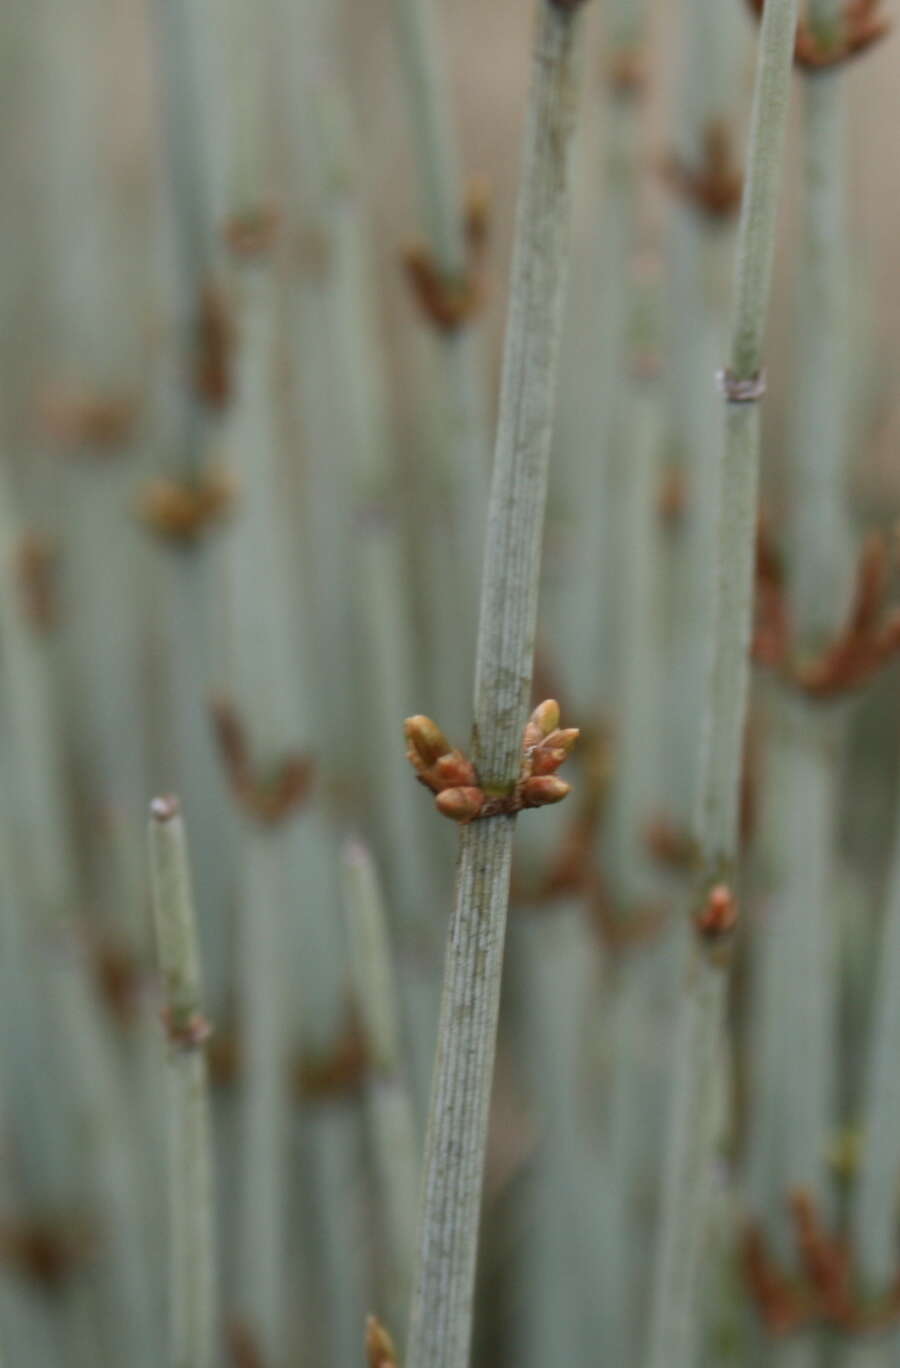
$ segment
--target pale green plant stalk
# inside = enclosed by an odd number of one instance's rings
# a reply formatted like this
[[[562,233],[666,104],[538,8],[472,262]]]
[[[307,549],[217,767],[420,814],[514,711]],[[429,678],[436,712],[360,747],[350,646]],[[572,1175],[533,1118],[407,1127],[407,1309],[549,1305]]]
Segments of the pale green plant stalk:
[[[651,819],[660,757],[660,731],[658,678],[661,580],[658,506],[663,419],[656,320],[657,286],[648,279],[632,287],[632,373],[622,387],[621,413],[622,454],[614,457],[620,467],[617,478],[617,525],[611,535],[617,546],[620,579],[615,679],[616,721],[615,766],[610,795],[608,829],[604,837],[604,870],[611,880],[614,899],[626,910],[648,900],[660,886],[647,849],[646,832]],[[632,263],[632,272],[644,269]]]
[[[836,1217],[826,1151],[837,1120],[837,978],[835,882],[838,816],[846,710],[780,692],[771,697],[772,756],[770,762],[774,878],[770,924],[762,931],[776,942],[765,959],[769,982],[763,981],[757,1019],[769,1022],[779,1041],[769,1055],[770,1076],[762,1076],[753,1111],[753,1126],[773,1127],[774,1156],[766,1156],[763,1144],[754,1181],[755,1216],[774,1237],[773,1245],[782,1264],[796,1270],[798,1259],[787,1210],[789,1192],[801,1188],[813,1196],[824,1221],[833,1228]],[[808,75],[803,80],[805,119],[803,156],[804,190],[799,269],[796,399],[788,431],[790,606],[794,651],[812,658],[827,646],[842,624],[851,585],[850,541],[845,472],[851,423],[849,375],[849,294],[844,75],[837,69]],[[773,1363],[818,1363],[823,1336],[812,1329],[788,1347],[773,1344],[769,1351]],[[837,0],[812,0],[806,22],[821,36],[835,35],[842,7]]]
[[[648,1363],[653,1368],[685,1368],[693,1362],[697,1335],[696,1304],[716,1137],[716,1082],[724,1046],[726,970],[718,947],[703,936],[702,919],[717,886],[733,887],[736,871],[739,795],[748,674],[760,433],[759,418],[763,335],[769,295],[797,11],[796,0],[768,0],[762,25],[738,247],[734,323],[728,369],[723,378],[726,410],[715,577],[716,584],[711,673],[704,702],[708,723],[701,763],[700,871],[696,888],[698,932],[692,939],[677,1015],[658,1260],[652,1308]]]
[[[601,1265],[597,1247],[596,1204],[585,1201],[585,1184],[596,1183],[600,1200],[610,1192],[588,1128],[589,1104],[581,1087],[585,1069],[585,1028],[594,1009],[590,991],[597,964],[593,935],[580,899],[561,901],[533,912],[521,908],[510,924],[509,962],[513,1019],[521,1046],[522,1071],[528,1092],[530,1133],[525,1140],[532,1150],[521,1203],[523,1230],[517,1241],[516,1288],[518,1299],[512,1317],[510,1359],[522,1368],[544,1368],[548,1362],[574,1364],[590,1362],[605,1349],[605,1327],[596,1283]]]
[[[416,1214],[419,1186],[419,1155],[412,1101],[404,1075],[399,1028],[398,1007],[384,907],[374,864],[365,846],[355,840],[346,842],[343,853],[344,897],[349,933],[349,954],[356,1001],[370,1055],[371,1074],[367,1086],[367,1103],[380,1217],[376,1239],[380,1280],[384,1302],[382,1318],[387,1325],[399,1327],[407,1307],[415,1254]]]
[[[289,916],[295,877],[294,848],[306,816],[297,805],[271,822],[249,810],[233,782],[241,850],[237,895],[237,996],[243,1066],[237,1116],[238,1145],[234,1303],[238,1321],[265,1362],[281,1363],[286,1355],[288,1216],[284,1193],[288,1190],[289,1064],[294,1022],[289,1004]],[[299,731],[294,691],[307,691],[293,632],[298,613],[293,603],[280,496],[281,454],[276,422],[276,358],[279,282],[273,242],[264,242],[258,250],[230,255],[230,295],[241,341],[234,368],[235,390],[223,436],[240,488],[241,506],[227,544],[229,702],[241,729],[253,783],[272,784],[291,754],[296,756]],[[223,63],[227,88],[234,93],[226,174],[228,216],[232,225],[266,212],[270,204],[271,58],[271,9],[262,5],[252,16],[240,5],[225,7]]]
[[[205,0],[153,0],[164,163],[165,228],[159,246],[162,293],[166,311],[162,351],[155,383],[152,435],[159,458],[152,475],[190,487],[217,466],[219,426],[214,407],[197,387],[198,326],[204,289],[220,286],[222,245],[217,230],[223,216],[225,161],[221,145],[222,131],[229,126],[214,66],[207,61],[213,46],[205,41]],[[157,786],[177,789],[191,812],[198,922],[209,1001],[216,1012],[224,1009],[229,969],[223,923],[232,915],[234,866],[230,857],[230,816],[208,719],[208,693],[219,653],[221,620],[213,610],[219,571],[218,524],[211,523],[192,541],[169,540],[147,529],[157,540],[157,595],[164,605],[159,624],[160,645],[166,664],[162,691],[167,711],[163,733],[166,740],[152,777]]]
[[[619,401],[619,436],[612,453],[616,509],[610,535],[617,572],[616,664],[612,672],[615,705],[614,760],[607,819],[599,840],[601,866],[616,912],[624,925],[659,904],[664,885],[647,847],[646,833],[658,801],[655,788],[660,766],[660,533],[658,513],[663,410],[656,318],[658,284],[651,279],[631,281],[631,369]],[[603,1233],[602,1344],[612,1363],[638,1361],[639,1310],[648,1258],[637,1214],[659,1168],[659,1113],[664,1093],[658,1046],[651,1041],[660,1024],[659,1001],[671,989],[670,937],[662,932],[655,943],[624,953],[608,967],[610,982],[602,1014],[594,1004],[598,1027],[613,1041],[604,1182],[598,1218]],[[647,268],[632,262],[632,273]]]
[[[577,91],[577,8],[540,0],[510,292],[510,309],[484,572],[476,670],[473,759],[485,788],[505,794],[517,783],[532,671],[539,568],[565,271],[569,164]],[[411,1307],[406,1368],[464,1368],[469,1356],[479,1213],[515,819],[505,815],[475,822],[461,832],[456,899],[449,936],[437,1055],[426,1145],[418,1262]]]
[[[91,30],[103,24],[104,5],[90,2],[80,12],[43,6],[22,22],[24,57],[36,61],[35,160],[44,168],[35,182],[33,230],[46,255],[31,313],[44,333],[26,381],[32,399],[45,409],[42,423],[31,415],[16,439],[30,448],[23,483],[42,532],[53,534],[66,574],[59,576],[59,619],[47,642],[60,710],[70,725],[71,747],[85,801],[92,809],[84,840],[91,899],[100,913],[97,930],[134,954],[142,950],[140,918],[129,913],[139,907],[144,868],[136,814],[143,809],[142,731],[133,724],[133,711],[140,692],[139,655],[142,626],[137,608],[137,584],[142,565],[136,554],[139,536],[130,512],[141,455],[134,422],[124,419],[122,431],[105,444],[65,419],[65,407],[80,396],[100,407],[135,409],[140,367],[134,261],[116,213],[113,161],[103,105],[107,92]]]
[[[169,1136],[168,1167],[170,1236],[169,1275],[172,1362],[175,1368],[205,1368],[213,1362],[215,1317],[213,1188],[206,1061],[203,1046],[209,1028],[201,1013],[201,989],[186,838],[177,800],[171,797],[153,800],[149,829],[149,840],[154,912],[169,1048],[167,1075]]]
[[[58,1176],[72,1162],[71,1179],[97,1205],[108,1228],[108,1243],[97,1277],[109,1353],[126,1344],[138,1326],[138,1343],[132,1348],[136,1364],[153,1361],[152,1298],[143,1248],[133,1232],[141,1230],[141,1188],[137,1180],[139,1137],[130,1124],[123,1082],[83,966],[73,949],[78,898],[74,859],[63,798],[60,735],[43,642],[27,626],[16,591],[14,516],[5,480],[0,481],[0,687],[9,723],[9,770],[14,796],[17,876],[13,904],[28,910],[29,936],[43,935],[47,941],[32,957],[44,984],[43,1001],[52,1006],[51,1055],[58,1070],[57,1091],[79,1139],[73,1150],[65,1144],[64,1129],[48,1125],[49,1159]],[[84,1304],[70,1307],[75,1325],[86,1326]]]
[[[590,361],[582,380],[590,388],[583,425],[572,439],[578,459],[569,475],[571,510],[572,605],[565,614],[559,651],[573,705],[584,719],[604,717],[614,705],[615,680],[611,667],[617,620],[612,601],[600,590],[615,570],[608,533],[614,531],[618,468],[614,453],[622,432],[624,409],[622,388],[628,369],[633,290],[628,268],[637,232],[638,153],[643,105],[639,65],[645,44],[647,8],[644,0],[615,0],[601,16],[607,30],[605,61],[602,197],[590,270],[593,302],[585,343]]]
[[[667,665],[669,685],[662,792],[669,821],[689,833],[697,818],[697,787],[703,716],[697,704],[709,666],[709,622],[714,587],[708,569],[714,554],[721,445],[721,408],[709,379],[719,365],[727,343],[734,236],[731,220],[711,218],[701,206],[676,191],[673,198],[669,243],[669,325],[665,380],[669,393],[672,470],[684,483],[685,505],[670,538],[671,619],[678,627],[669,634]],[[740,60],[744,50],[744,20],[739,5],[710,5],[704,0],[687,0],[682,9],[682,64],[672,149],[679,168],[700,175],[706,168],[711,135],[720,137],[738,165],[736,129]]]
[[[285,1347],[287,1214],[283,1197],[287,1181],[288,1053],[292,1023],[288,1008],[285,960],[289,945],[287,925],[295,869],[292,850],[305,814],[288,814],[273,827],[242,813],[238,914],[238,993],[245,1068],[240,1106],[241,1147],[236,1300],[239,1314],[262,1354],[280,1363]],[[227,435],[243,488],[242,516],[232,535],[229,566],[234,700],[244,729],[250,764],[260,783],[277,774],[298,736],[291,685],[303,687],[291,649],[291,622],[278,505],[275,437],[272,430],[274,315],[278,288],[268,260],[240,266],[235,291],[240,310],[242,338],[235,401]]]
[[[878,1300],[895,1281],[897,1266],[897,1193],[900,1170],[900,1077],[896,1064],[896,1044],[900,1036],[900,861],[900,832],[895,839],[878,960],[863,1095],[861,1159],[849,1220],[861,1295],[867,1300]],[[848,1349],[846,1362],[854,1368],[886,1368],[897,1360],[900,1336],[895,1328]]]
[[[302,402],[299,417],[307,459],[307,506],[302,513],[309,551],[304,570],[317,587],[322,609],[319,693],[328,709],[329,748],[329,778],[337,769],[343,802],[359,810],[360,779],[364,779],[374,812],[373,830],[388,882],[392,927],[398,934],[398,974],[413,1063],[413,1080],[419,1112],[426,1108],[437,1013],[435,970],[439,949],[435,919],[423,913],[421,890],[432,880],[434,838],[428,814],[408,780],[403,753],[393,740],[397,711],[413,711],[420,672],[411,637],[411,602],[397,517],[400,507],[390,456],[391,440],[375,316],[371,261],[354,136],[340,80],[325,88],[316,73],[315,53],[333,53],[330,26],[312,5],[307,22],[292,2],[288,33],[295,33],[297,60],[304,74],[291,93],[293,117],[303,133],[297,177],[305,192],[300,208],[308,230],[318,235],[329,262],[327,271],[303,270],[297,288],[297,383]],[[334,612],[335,585],[342,578],[348,587],[343,611]],[[351,695],[341,681],[366,679]],[[321,510],[340,506],[333,520]],[[343,462],[332,459],[336,449],[346,454]],[[348,621],[357,629],[351,646]]]
[[[440,368],[438,402],[435,406],[436,491],[447,490],[450,512],[429,526],[430,541],[435,553],[435,590],[441,604],[431,642],[435,653],[435,708],[450,729],[464,723],[459,706],[471,675],[479,575],[483,555],[484,513],[488,491],[490,450],[486,360],[478,321],[470,319],[455,329],[438,332],[436,344]],[[443,59],[436,0],[392,0],[408,99],[410,123],[427,245],[441,278],[450,284],[463,281],[471,263],[465,228],[464,188]]]

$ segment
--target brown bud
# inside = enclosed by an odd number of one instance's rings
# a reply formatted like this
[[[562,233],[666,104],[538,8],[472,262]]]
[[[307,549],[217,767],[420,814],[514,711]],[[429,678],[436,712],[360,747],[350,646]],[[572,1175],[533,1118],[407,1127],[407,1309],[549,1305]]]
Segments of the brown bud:
[[[553,774],[567,759],[567,752],[561,748],[555,748],[544,745],[535,749],[532,756],[531,771],[533,775],[538,776]]]
[[[536,807],[556,803],[563,800],[570,791],[570,785],[552,774],[528,778],[522,786],[523,807]]]
[[[718,884],[710,890],[705,905],[696,918],[697,929],[703,937],[713,939],[726,934],[735,928],[738,916],[738,903],[731,890],[726,884]]]
[[[471,787],[477,785],[477,776],[474,766],[462,752],[455,750],[440,756],[432,768],[429,778],[433,777],[439,790],[458,787]]]
[[[436,798],[436,806],[441,813],[452,820],[462,823],[468,823],[477,817],[485,804],[486,796],[480,788],[471,786],[444,789]]]
[[[443,756],[451,752],[451,747],[435,722],[423,715],[417,715],[405,720],[404,729],[409,746],[410,762],[418,769],[428,768]]]
[[[366,1349],[368,1368],[397,1368],[397,1361],[396,1351],[391,1337],[376,1317],[370,1315],[366,1322]]]

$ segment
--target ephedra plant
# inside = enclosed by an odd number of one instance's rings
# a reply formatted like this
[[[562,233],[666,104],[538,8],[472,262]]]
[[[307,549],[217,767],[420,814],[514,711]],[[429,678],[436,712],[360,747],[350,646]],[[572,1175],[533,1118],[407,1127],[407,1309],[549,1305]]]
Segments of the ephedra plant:
[[[536,0],[529,7],[472,1],[229,0],[12,0],[0,17],[6,113],[0,143],[7,192],[0,285],[0,1362],[20,1368],[502,1368],[888,1367],[900,1336],[900,904],[897,837],[896,382],[894,145],[897,47],[880,0]]]

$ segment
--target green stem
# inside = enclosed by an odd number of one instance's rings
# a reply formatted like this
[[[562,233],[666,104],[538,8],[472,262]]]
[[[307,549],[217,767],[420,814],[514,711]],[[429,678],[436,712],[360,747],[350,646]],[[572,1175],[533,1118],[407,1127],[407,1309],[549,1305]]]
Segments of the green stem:
[[[356,999],[371,1056],[371,1075],[366,1091],[380,1211],[379,1266],[384,1297],[383,1318],[387,1325],[398,1326],[406,1309],[414,1264],[416,1205],[419,1191],[418,1148],[412,1102],[403,1069],[395,988],[385,914],[375,869],[366,847],[355,841],[346,843],[343,856],[344,898],[349,924],[350,960]]]
[[[670,391],[673,470],[684,479],[687,506],[671,536],[672,620],[678,624],[669,641],[667,672],[670,682],[665,789],[666,813],[678,829],[690,831],[696,819],[699,759],[704,718],[696,704],[708,672],[713,585],[708,569],[715,551],[721,440],[721,410],[709,378],[719,366],[728,335],[729,290],[735,234],[730,223],[710,220],[697,205],[679,196],[673,207],[669,263],[669,328],[666,375]],[[683,22],[683,69],[673,149],[680,166],[702,173],[711,131],[716,130],[737,149],[735,130],[740,59],[744,51],[742,20],[738,5],[709,6],[705,0],[687,0]]]
[[[760,378],[764,327],[769,297],[797,10],[796,0],[768,0],[761,31],[745,188],[739,236],[733,340],[725,384],[727,403],[715,572],[716,580],[711,673],[704,701],[708,722],[699,781],[701,864],[696,893],[701,908],[714,885],[734,882],[737,851],[739,794],[747,689],[760,434],[758,402],[738,402],[740,385],[753,392]],[[696,1302],[716,1137],[715,1083],[724,1040],[726,973],[722,959],[699,934],[693,937],[675,1027],[674,1064],[662,1206],[660,1246],[652,1310],[649,1363],[654,1368],[684,1368],[694,1361],[697,1331]]]
[[[517,779],[532,676],[538,580],[565,272],[570,149],[576,105],[576,11],[541,0],[526,130],[522,186],[517,217],[503,383],[483,585],[476,670],[473,757],[485,786],[509,791]],[[461,833],[456,900],[449,935],[439,1038],[426,1147],[423,1207],[407,1356],[408,1368],[464,1368],[469,1356],[478,1226],[515,819],[502,816],[474,823]]]
[[[460,710],[460,691],[470,677],[479,573],[482,557],[490,443],[486,375],[480,330],[471,319],[457,329],[439,333],[437,341],[441,386],[439,402],[434,406],[439,485],[449,494],[450,517],[433,522],[429,535],[440,540],[436,590],[439,596],[437,651],[449,636],[451,643],[436,677],[436,710],[452,730]],[[455,140],[435,0],[394,0],[394,12],[409,103],[410,121],[427,243],[441,277],[449,283],[463,279],[469,267],[459,150]]]
[[[170,1248],[169,1277],[173,1368],[206,1368],[213,1360],[213,1331],[215,1316],[213,1210],[213,1179],[210,1154],[209,1109],[206,1062],[202,1047],[205,1024],[200,1014],[200,979],[195,933],[193,903],[184,828],[175,799],[156,799],[150,808],[149,841],[155,922],[170,1045],[168,1063]]]

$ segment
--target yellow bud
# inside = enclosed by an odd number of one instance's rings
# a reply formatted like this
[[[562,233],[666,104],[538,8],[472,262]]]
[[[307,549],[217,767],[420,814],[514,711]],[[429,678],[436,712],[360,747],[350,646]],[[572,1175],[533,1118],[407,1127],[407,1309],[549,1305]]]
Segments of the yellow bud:
[[[542,702],[536,707],[531,716],[530,721],[539,731],[543,739],[559,727],[560,717],[559,703],[551,698]]]
[[[411,762],[417,769],[430,767],[441,757],[449,752],[451,748],[445,737],[435,722],[423,715],[417,715],[405,720],[404,729],[408,743]]]

